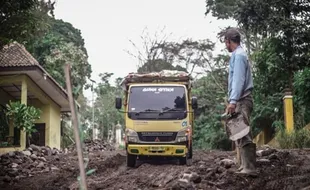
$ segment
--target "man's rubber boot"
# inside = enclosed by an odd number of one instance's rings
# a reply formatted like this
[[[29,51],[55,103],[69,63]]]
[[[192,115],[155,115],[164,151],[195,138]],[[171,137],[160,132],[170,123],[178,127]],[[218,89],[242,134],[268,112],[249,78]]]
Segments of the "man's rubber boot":
[[[242,155],[240,155],[240,167],[236,170],[239,171],[240,171],[244,168],[243,164],[243,160]],[[239,149],[239,155],[240,154],[242,153],[240,151],[241,151],[239,147],[235,147]],[[239,159],[238,157],[237,159]]]
[[[240,156],[240,167],[236,170],[240,172],[240,171],[244,168],[243,163],[242,155],[241,154]],[[241,152],[240,150],[240,155],[241,153]]]
[[[243,168],[240,172],[236,172],[237,174],[241,174],[248,175],[255,177],[257,176],[256,167],[255,168],[256,162],[256,146],[254,143],[250,143],[241,148],[240,152],[242,159],[242,163]]]

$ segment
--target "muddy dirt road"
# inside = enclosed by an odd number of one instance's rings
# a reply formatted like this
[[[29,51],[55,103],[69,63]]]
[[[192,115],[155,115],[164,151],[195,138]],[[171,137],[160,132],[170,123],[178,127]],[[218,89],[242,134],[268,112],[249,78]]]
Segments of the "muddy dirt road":
[[[234,163],[235,152],[205,151],[194,151],[193,166],[181,166],[172,161],[150,161],[139,163],[137,168],[126,168],[126,159],[124,151],[95,151],[89,153],[90,162],[87,169],[96,169],[96,172],[87,177],[88,189],[92,190],[107,189],[121,189],[125,190],[130,189],[222,189],[262,189],[266,190],[271,189],[310,189],[310,150],[278,150],[267,155],[258,157],[257,165],[259,173],[259,177],[255,178],[241,176],[234,174],[237,166]],[[6,171],[10,165],[1,168],[2,173],[0,185],[0,189],[37,190],[49,190],[78,189],[78,184],[76,179],[79,173],[77,165],[77,158],[75,153],[69,153],[67,154],[59,154],[55,156],[51,156],[47,159],[45,165],[50,169],[41,170],[29,177],[27,176],[7,180],[10,176]],[[20,171],[25,168],[15,166]]]

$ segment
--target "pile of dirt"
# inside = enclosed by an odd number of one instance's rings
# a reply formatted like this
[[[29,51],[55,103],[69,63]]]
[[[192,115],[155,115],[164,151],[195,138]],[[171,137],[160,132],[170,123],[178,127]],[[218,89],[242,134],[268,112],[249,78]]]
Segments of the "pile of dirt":
[[[55,148],[51,149],[50,147],[41,147],[34,145],[30,145],[26,150],[22,151],[16,151],[7,153],[0,156],[0,183],[9,183],[18,182],[19,179],[24,178],[31,177],[37,174],[42,173],[48,172],[59,169],[55,166],[49,163],[48,160],[51,160],[52,158],[57,159],[58,155],[63,152]]]
[[[224,157],[220,156],[211,158],[210,157],[202,157],[198,160],[195,160],[194,166],[189,168],[188,170],[182,173],[180,177],[172,183],[166,185],[167,188],[178,189],[182,188],[189,189],[295,189],[310,188],[310,150],[278,150],[266,147],[264,149],[257,151],[257,166],[258,176],[254,177],[237,174],[235,173],[238,166],[236,164],[235,159],[235,154],[231,155],[227,155]]]
[[[78,179],[79,173],[78,160],[76,152],[70,152],[66,154],[60,154],[48,159],[45,165],[49,166],[53,166],[57,169],[42,173],[37,173],[18,180],[13,180],[9,183],[7,182],[0,184],[0,189],[7,190],[7,189],[26,190],[58,190],[79,189]],[[113,175],[120,165],[124,165],[126,158],[122,152],[114,151],[106,151],[104,152],[98,151],[96,152],[89,153],[89,161],[87,165],[86,171],[93,170],[93,168],[96,172],[87,178],[89,186],[92,184],[92,178],[97,177],[107,178],[109,176]]]
[[[149,189],[212,189],[268,189],[302,189],[310,186],[310,150],[280,150],[269,148],[265,148],[262,150],[257,151],[257,165],[258,177],[252,177],[239,175],[235,173],[238,166],[235,164],[235,152],[211,151],[206,151],[198,150],[194,151],[193,164],[190,166],[182,166],[177,164],[174,160],[164,159],[156,159],[143,161],[139,161],[136,168],[126,168],[126,155],[125,151],[99,151],[89,152],[89,163],[86,170],[95,169],[94,173],[87,177],[88,189],[93,190],[105,189],[109,190],[116,189]],[[18,190],[37,189],[47,190],[58,189],[80,189],[77,180],[79,173],[77,157],[75,153],[69,153],[56,155],[59,159],[53,159],[47,160],[46,165],[52,164],[59,169],[48,172],[43,175],[37,173],[32,177],[28,177],[23,178],[18,181],[14,181],[0,185],[1,189],[14,189]]]
[[[98,140],[100,139],[96,140],[87,140],[83,143],[85,143],[85,150],[89,152],[98,151],[114,151],[115,149],[112,144],[110,144],[102,140]]]
[[[142,189],[208,189],[212,190],[227,189],[299,189],[310,187],[310,158],[310,151],[304,150],[279,150],[266,147],[257,151],[257,167],[258,177],[253,177],[235,174],[237,168],[235,152],[205,151],[194,151],[193,166],[181,166],[176,163],[166,161],[158,162],[158,160],[143,162],[136,168],[126,168],[124,163],[108,175],[98,174],[89,178],[89,189]]]
[[[103,151],[114,151],[115,149],[115,147],[111,144],[99,139],[95,140],[92,140],[86,139],[82,145],[84,150],[84,151],[88,152]],[[70,147],[69,146],[69,151],[72,152],[74,152],[76,150],[76,146],[75,144]]]

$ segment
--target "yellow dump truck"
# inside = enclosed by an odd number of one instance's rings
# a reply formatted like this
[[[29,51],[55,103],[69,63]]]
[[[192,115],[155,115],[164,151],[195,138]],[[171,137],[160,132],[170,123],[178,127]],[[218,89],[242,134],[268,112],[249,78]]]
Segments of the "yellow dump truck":
[[[115,108],[124,113],[125,121],[125,140],[127,156],[127,167],[135,167],[137,158],[158,156],[169,157],[177,157],[182,165],[189,163],[192,157],[192,141],[194,113],[193,110],[197,108],[197,98],[191,96],[191,76],[185,72],[164,70],[161,72],[157,72],[145,74],[130,73],[123,79],[122,86],[125,94],[124,99],[117,97],[115,101]]]

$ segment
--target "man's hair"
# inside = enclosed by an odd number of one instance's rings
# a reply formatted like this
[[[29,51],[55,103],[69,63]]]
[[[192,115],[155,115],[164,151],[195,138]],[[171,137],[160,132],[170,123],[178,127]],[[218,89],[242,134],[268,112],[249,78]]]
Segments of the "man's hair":
[[[229,40],[235,43],[240,44],[241,40],[241,36],[240,32],[236,29],[232,28],[228,28],[230,29],[227,29],[224,35],[224,39],[227,40]]]

